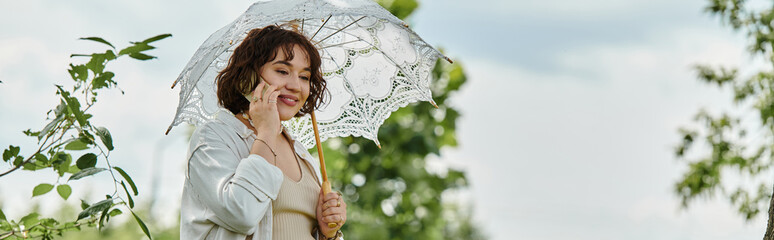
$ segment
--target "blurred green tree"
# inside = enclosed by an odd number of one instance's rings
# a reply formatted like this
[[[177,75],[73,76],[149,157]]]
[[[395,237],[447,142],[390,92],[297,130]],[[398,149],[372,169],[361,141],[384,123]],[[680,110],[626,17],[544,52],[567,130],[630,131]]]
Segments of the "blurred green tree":
[[[715,84],[720,88],[730,88],[733,92],[734,110],[718,114],[712,114],[702,109],[697,113],[694,121],[700,125],[699,129],[695,128],[680,128],[682,140],[676,148],[676,156],[688,164],[688,169],[675,185],[675,192],[681,198],[683,207],[688,207],[689,203],[698,197],[714,197],[718,191],[749,221],[754,218],[768,205],[768,224],[763,239],[774,239],[774,198],[772,198],[772,174],[771,167],[774,162],[774,74],[772,68],[774,61],[774,8],[752,3],[742,0],[708,0],[707,12],[720,18],[721,22],[728,25],[735,30],[745,32],[751,42],[748,51],[752,57],[761,59],[766,62],[766,66],[741,69],[752,74],[740,74],[739,68],[719,67],[700,65],[696,67],[699,80],[711,84]],[[742,176],[743,181],[739,184],[723,176],[730,173]],[[697,150],[695,146],[698,141],[705,145]],[[758,119],[751,123],[748,119]]]
[[[379,139],[383,146],[381,150],[372,142],[364,138],[350,137],[331,139],[323,143],[331,183],[335,189],[340,190],[348,201],[348,220],[344,227],[345,239],[484,239],[482,232],[473,224],[471,206],[462,204],[447,196],[465,189],[468,185],[464,172],[448,168],[437,171],[428,171],[426,161],[431,155],[439,156],[441,147],[456,147],[456,123],[460,113],[446,102],[466,81],[465,73],[460,63],[452,64],[439,60],[432,74],[432,87],[433,97],[439,109],[426,102],[409,105],[393,113],[380,128]],[[381,5],[400,18],[407,19],[419,4],[414,0],[377,0]]]

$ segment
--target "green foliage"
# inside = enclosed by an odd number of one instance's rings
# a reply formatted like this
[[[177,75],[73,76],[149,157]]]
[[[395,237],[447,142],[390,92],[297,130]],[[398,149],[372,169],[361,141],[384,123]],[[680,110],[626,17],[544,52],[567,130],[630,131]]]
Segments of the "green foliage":
[[[129,192],[125,191],[126,195],[119,194],[117,187],[119,183],[123,186],[124,182],[115,178],[114,169],[131,185],[134,195],[138,194],[136,187],[127,173],[119,167],[112,165],[108,157],[114,147],[109,130],[103,127],[95,127],[90,120],[92,116],[88,111],[97,101],[96,97],[99,89],[117,87],[114,73],[105,70],[108,63],[125,55],[138,60],[145,60],[156,58],[143,53],[154,48],[148,44],[163,39],[172,35],[163,34],[138,42],[131,42],[130,46],[117,51],[112,44],[102,38],[90,37],[81,39],[102,43],[112,48],[104,52],[89,54],[74,54],[70,57],[88,57],[86,64],[70,64],[68,71],[74,83],[71,89],[61,85],[55,85],[57,94],[60,98],[58,105],[47,112],[49,122],[39,131],[25,130],[24,134],[37,140],[38,147],[27,150],[29,154],[23,155],[20,147],[12,145],[3,150],[3,161],[11,165],[0,176],[3,177],[17,170],[38,171],[51,169],[58,177],[56,188],[58,194],[65,200],[73,193],[69,184],[59,184],[63,179],[76,180],[106,171],[110,172],[116,185],[112,193],[106,196],[106,199],[90,205],[82,199],[82,210],[76,218],[72,217],[62,222],[49,218],[41,218],[35,210],[17,221],[6,219],[4,214],[0,220],[0,239],[32,238],[37,239],[51,239],[55,236],[61,236],[65,231],[80,230],[82,226],[103,226],[111,217],[122,213],[117,207],[126,205],[125,197],[129,199],[129,212],[134,205]],[[42,183],[33,188],[32,193],[33,197],[42,195],[52,191],[55,185],[46,183]],[[135,215],[135,220],[149,238],[150,234],[142,220]],[[80,156],[74,163],[72,153],[88,150]],[[97,167],[97,158],[102,159],[107,168]],[[99,137],[101,145],[96,142],[94,135]],[[36,174],[47,174],[42,171]]]
[[[419,4],[416,0],[374,0],[378,3],[383,7],[391,12],[392,14],[401,19],[407,18],[417,8]]]
[[[738,69],[700,65],[696,67],[700,81],[721,87],[733,89],[734,95],[732,100],[741,114],[722,113],[715,116],[701,109],[696,115],[695,122],[700,124],[700,129],[680,128],[682,141],[676,148],[675,153],[678,158],[687,162],[689,168],[675,185],[675,192],[681,199],[683,206],[687,207],[691,201],[699,197],[712,197],[719,192],[726,196],[742,216],[749,220],[757,216],[772,198],[772,182],[768,180],[760,182],[747,182],[739,186],[729,186],[723,182],[725,169],[753,177],[768,173],[773,163],[774,149],[774,87],[774,72],[767,68],[749,76],[740,76]],[[748,51],[753,57],[762,57],[774,66],[774,27],[771,23],[774,16],[774,9],[755,7],[742,0],[710,0],[706,11],[719,17],[723,23],[728,24],[735,30],[745,32],[751,42]],[[696,140],[705,143],[701,148],[710,151],[695,159],[688,151],[696,148]],[[758,116],[761,122],[756,126],[750,126],[749,122],[742,124],[741,120],[748,114]],[[755,134],[748,135],[748,129],[756,129]],[[753,185],[759,187],[750,189],[742,185]]]

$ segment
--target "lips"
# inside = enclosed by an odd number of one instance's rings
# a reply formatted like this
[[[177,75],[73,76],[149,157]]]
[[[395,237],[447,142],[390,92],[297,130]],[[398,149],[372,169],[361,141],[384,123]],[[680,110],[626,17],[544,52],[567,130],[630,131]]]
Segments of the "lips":
[[[280,102],[281,102],[289,106],[295,106],[298,102],[298,98],[292,95],[282,95],[278,96],[279,103]]]

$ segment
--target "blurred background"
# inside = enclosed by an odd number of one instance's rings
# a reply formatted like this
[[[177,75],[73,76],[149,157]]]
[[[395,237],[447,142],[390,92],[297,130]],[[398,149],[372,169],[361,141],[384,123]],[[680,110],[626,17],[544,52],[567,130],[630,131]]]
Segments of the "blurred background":
[[[679,128],[704,126],[693,119],[700,108],[712,113],[736,110],[733,88],[714,85],[698,79],[695,65],[746,67],[741,74],[766,66],[762,58],[749,55],[747,33],[704,10],[716,0],[543,1],[379,0],[381,4],[405,20],[424,40],[442,49],[456,64],[440,64],[435,73],[434,98],[441,108],[436,110],[428,103],[414,104],[392,115],[380,132],[382,151],[365,139],[343,138],[326,142],[326,156],[335,188],[343,192],[352,206],[344,232],[348,239],[759,239],[765,231],[770,192],[764,191],[760,214],[747,215],[725,189],[716,189],[688,198],[688,208],[681,204],[686,194],[675,188],[693,169],[690,156],[674,154],[686,136]],[[169,88],[196,49],[211,34],[244,12],[253,1],[137,1],[115,2],[93,1],[0,1],[0,146],[20,145],[22,154],[36,146],[36,141],[21,132],[27,129],[39,129],[46,124],[46,112],[59,102],[54,85],[73,84],[67,71],[69,63],[81,61],[69,54],[104,51],[104,45],[76,39],[98,35],[118,46],[168,32],[174,36],[155,43],[151,54],[159,58],[143,62],[123,59],[110,64],[120,90],[101,91],[91,121],[109,128],[116,148],[110,162],[123,168],[133,177],[140,191],[135,208],[149,226],[156,239],[177,239],[180,198],[183,184],[189,127],[181,126],[164,135],[177,106],[179,90]],[[53,192],[31,198],[34,185],[57,182],[58,174],[46,171],[18,171],[0,178],[0,206],[7,219],[18,219],[32,211],[48,217],[74,218],[80,210],[80,198],[93,203],[114,190],[111,177],[105,174],[70,183],[74,193],[67,201]],[[128,214],[113,219],[101,234],[92,229],[66,233],[64,239],[139,239],[145,236]],[[725,183],[753,186],[755,175],[723,169]],[[696,149],[696,159],[712,149]],[[760,175],[771,176],[765,168]]]

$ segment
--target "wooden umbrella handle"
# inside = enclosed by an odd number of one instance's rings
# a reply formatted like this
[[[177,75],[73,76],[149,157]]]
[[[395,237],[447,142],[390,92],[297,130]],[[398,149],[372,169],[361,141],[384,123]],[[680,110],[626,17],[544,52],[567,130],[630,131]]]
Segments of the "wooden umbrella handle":
[[[323,183],[322,185],[324,194],[331,192],[330,184],[328,181],[326,168],[324,158],[323,150],[321,144],[318,127],[315,114],[312,111],[311,116],[315,136],[317,151],[318,149],[318,154],[320,163],[320,167],[321,175]],[[325,188],[327,184],[327,189]]]
[[[327,174],[321,142],[319,135],[319,132],[315,114],[312,110],[311,116],[316,143],[321,169],[320,167],[321,172],[321,176],[323,181],[321,187],[325,196],[332,191],[331,185],[327,178]],[[335,223],[328,223],[328,228],[333,228],[338,225]]]

